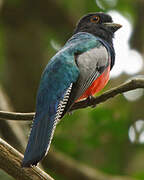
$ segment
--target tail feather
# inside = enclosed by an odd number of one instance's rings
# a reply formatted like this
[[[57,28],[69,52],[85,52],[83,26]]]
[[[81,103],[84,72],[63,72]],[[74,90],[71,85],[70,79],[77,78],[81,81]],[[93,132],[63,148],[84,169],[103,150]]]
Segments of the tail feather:
[[[68,89],[62,95],[60,100],[58,101],[57,99],[49,104],[49,105],[46,104],[43,108],[39,108],[39,106],[38,106],[30,135],[27,147],[25,152],[24,157],[22,164],[22,167],[29,167],[32,165],[37,165],[37,164],[44,156],[48,152],[55,129],[57,124],[61,118],[65,109],[66,104],[67,104],[72,87],[72,83],[71,83]]]
[[[45,156],[49,148],[53,135],[56,126],[56,122],[51,116],[51,119],[46,116],[41,116],[41,118],[37,117],[34,120],[33,126],[31,131],[27,147],[25,152],[23,161],[22,162],[22,167],[31,167],[29,166],[34,165],[36,166],[39,161]]]

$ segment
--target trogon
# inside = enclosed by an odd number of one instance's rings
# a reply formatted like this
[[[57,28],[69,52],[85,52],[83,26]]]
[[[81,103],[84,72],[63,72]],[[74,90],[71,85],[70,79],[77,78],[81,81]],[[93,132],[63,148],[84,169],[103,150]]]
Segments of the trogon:
[[[114,23],[110,15],[100,12],[88,14],[81,18],[76,27],[74,31],[73,35],[59,51],[51,59],[45,69],[42,75],[37,95],[36,106],[36,113],[34,118],[32,127],[28,142],[22,163],[22,167],[29,167],[32,165],[36,165],[47,153],[49,149],[53,136],[56,126],[59,121],[71,107],[74,103],[86,98],[90,97],[101,90],[107,83],[109,79],[109,74],[114,65],[115,59],[115,53],[113,45],[113,40],[114,34],[122,25]]]

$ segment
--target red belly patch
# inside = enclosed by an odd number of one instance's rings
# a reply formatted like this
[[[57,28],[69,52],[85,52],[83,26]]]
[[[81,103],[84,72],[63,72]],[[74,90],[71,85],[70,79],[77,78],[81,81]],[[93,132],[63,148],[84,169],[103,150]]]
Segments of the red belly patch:
[[[108,66],[108,68],[96,79],[88,89],[84,92],[82,96],[79,96],[81,97],[77,99],[76,102],[80,100],[84,99],[90,96],[92,96],[98,92],[102,89],[104,88],[108,81],[109,80],[110,66]]]

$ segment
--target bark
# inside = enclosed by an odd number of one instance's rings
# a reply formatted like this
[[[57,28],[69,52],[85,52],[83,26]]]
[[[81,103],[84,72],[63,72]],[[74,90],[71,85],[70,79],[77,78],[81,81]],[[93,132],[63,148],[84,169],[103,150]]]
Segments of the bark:
[[[4,170],[6,172],[13,177],[18,180],[55,180],[52,178],[44,172],[39,168],[38,167],[28,168],[23,168],[21,167],[21,163],[23,156],[22,154],[21,154],[17,151],[11,146],[10,145],[0,138],[0,168]]]

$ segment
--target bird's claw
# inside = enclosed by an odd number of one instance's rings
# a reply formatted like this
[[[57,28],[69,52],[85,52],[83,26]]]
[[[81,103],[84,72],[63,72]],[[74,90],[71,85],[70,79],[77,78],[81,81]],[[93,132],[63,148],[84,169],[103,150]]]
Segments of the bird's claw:
[[[91,95],[90,97],[89,95],[87,99],[88,103],[89,105],[91,101],[95,99],[95,97]],[[96,103],[95,105],[91,105],[92,108],[95,108],[96,107]]]

